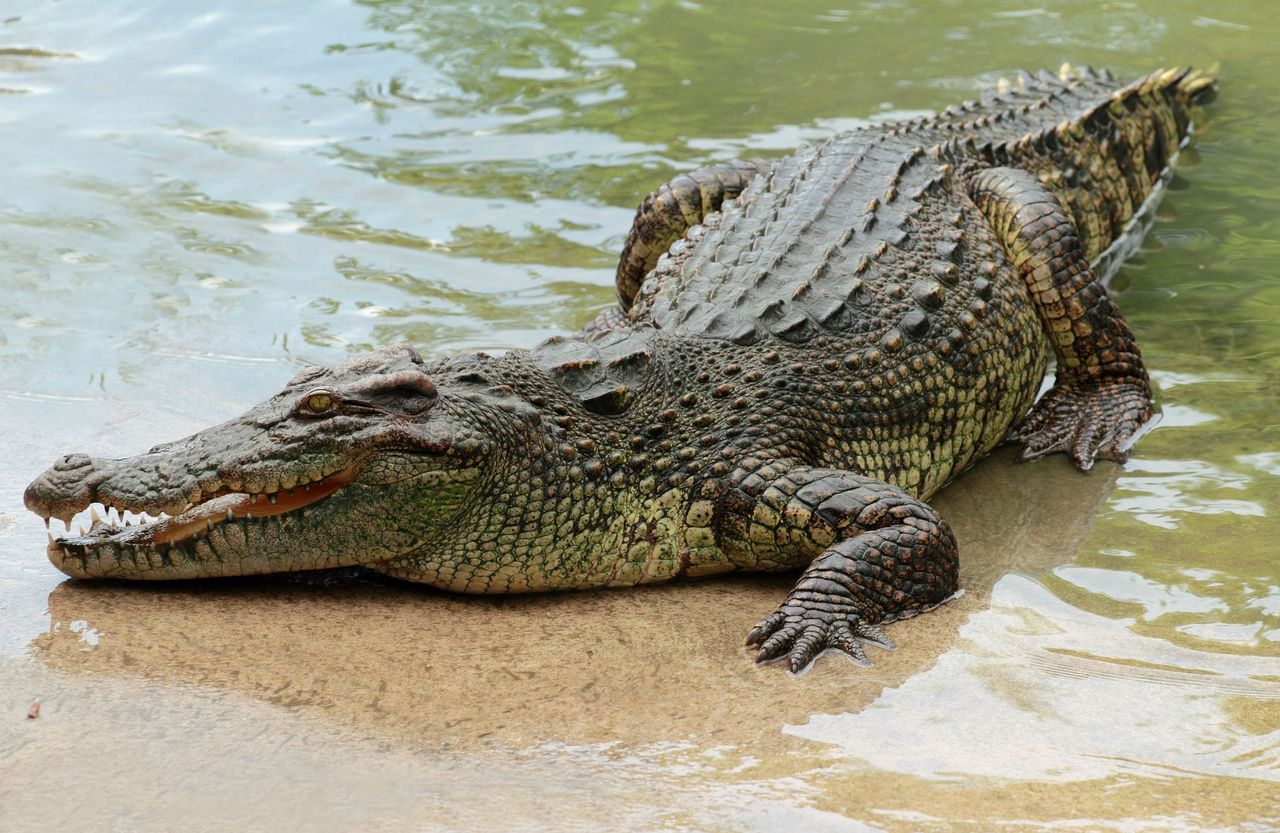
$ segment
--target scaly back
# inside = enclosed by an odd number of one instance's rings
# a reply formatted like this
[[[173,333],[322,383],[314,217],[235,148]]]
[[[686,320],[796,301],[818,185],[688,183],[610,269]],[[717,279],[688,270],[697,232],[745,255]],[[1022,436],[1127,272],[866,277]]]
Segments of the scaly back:
[[[1064,68],[1060,75],[1023,76],[976,101],[918,120],[851,131],[779,161],[718,215],[711,215],[660,262],[639,297],[631,318],[690,336],[725,338],[744,345],[771,338],[802,344],[822,332],[854,332],[875,326],[879,319],[862,313],[891,305],[902,281],[949,269],[948,260],[965,267],[955,196],[943,194],[940,164],[1014,165],[1035,174],[1057,195],[1075,222],[1091,259],[1110,246],[1148,196],[1187,132],[1190,106],[1212,89],[1213,79],[1187,70],[1160,71],[1130,84],[1117,83],[1109,74]],[[931,251],[911,251],[918,240],[930,241]]]

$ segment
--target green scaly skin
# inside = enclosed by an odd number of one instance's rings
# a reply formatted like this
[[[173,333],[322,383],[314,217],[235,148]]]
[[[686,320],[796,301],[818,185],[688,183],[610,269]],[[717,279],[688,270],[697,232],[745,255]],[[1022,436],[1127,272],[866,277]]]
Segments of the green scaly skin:
[[[496,357],[478,354],[426,361],[406,346],[360,355],[335,369],[307,368],[275,396],[236,419],[128,460],[65,456],[27,488],[26,505],[42,517],[68,518],[91,504],[170,516],[126,528],[106,520],[49,544],[54,566],[76,578],[177,579],[362,565],[393,576],[466,593],[507,593],[639,584],[740,570],[806,570],[787,600],[748,635],[760,661],[784,657],[797,672],[828,648],[865,663],[864,642],[889,644],[878,625],[937,605],[957,590],[955,539],[925,499],[1012,433],[1028,459],[1062,449],[1083,469],[1099,457],[1119,458],[1150,413],[1150,386],[1132,335],[1089,264],[1122,236],[1186,135],[1191,105],[1212,91],[1212,78],[1184,71],[1160,72],[1126,85],[1101,72],[1064,70],[1060,76],[1024,76],[975,102],[924,119],[845,133],[774,163],[735,163],[693,172],[657,189],[641,206],[617,271],[621,303],[578,335]],[[1056,386],[1033,408],[1050,349],[1060,363]]]

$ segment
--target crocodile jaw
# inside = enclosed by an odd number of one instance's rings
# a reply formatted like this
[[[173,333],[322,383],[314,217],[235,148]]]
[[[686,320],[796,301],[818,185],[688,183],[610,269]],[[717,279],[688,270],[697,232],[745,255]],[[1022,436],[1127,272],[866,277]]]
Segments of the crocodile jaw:
[[[64,501],[57,516],[33,508],[41,515],[50,531],[47,555],[56,568],[74,578],[121,578],[176,579],[216,575],[238,575],[331,566],[323,563],[281,565],[278,560],[254,557],[243,545],[252,537],[269,538],[268,530],[282,531],[300,522],[306,511],[339,492],[360,474],[362,461],[318,480],[295,488],[260,492],[220,490],[210,495],[202,495],[174,515],[155,504],[121,503],[106,496],[74,513]],[[73,534],[76,518],[84,518],[90,526]],[[65,522],[70,528],[63,534],[53,532]],[[222,553],[224,558],[208,558]]]

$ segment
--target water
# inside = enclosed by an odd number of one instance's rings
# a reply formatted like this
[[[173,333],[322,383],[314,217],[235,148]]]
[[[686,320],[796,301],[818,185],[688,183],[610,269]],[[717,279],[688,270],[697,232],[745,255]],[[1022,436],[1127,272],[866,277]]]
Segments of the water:
[[[1275,516],[1280,497],[1280,280],[1280,190],[1272,176],[1280,160],[1279,26],[1268,3],[1119,2],[958,4],[668,3],[219,2],[204,5],[71,0],[0,11],[0,557],[0,828],[7,830],[831,830],[1264,830],[1280,822],[1280,577]],[[20,506],[22,486],[60,453],[130,454],[233,415],[277,389],[295,367],[406,339],[431,352],[524,346],[576,328],[612,301],[611,268],[639,197],[673,173],[730,156],[773,155],[846,126],[943,107],[1014,70],[1061,63],[1108,65],[1127,76],[1174,64],[1221,65],[1222,96],[1201,118],[1149,238],[1112,284],[1157,381],[1163,418],[1127,463],[1079,476],[1059,459],[1019,467],[997,454],[935,501],[962,537],[964,598],[891,630],[900,650],[874,653],[870,671],[828,659],[801,680],[749,664],[740,636],[785,593],[786,580],[745,577],[640,590],[481,600],[356,581],[321,587],[279,579],[163,587],[70,584],[46,563],[41,525]]]

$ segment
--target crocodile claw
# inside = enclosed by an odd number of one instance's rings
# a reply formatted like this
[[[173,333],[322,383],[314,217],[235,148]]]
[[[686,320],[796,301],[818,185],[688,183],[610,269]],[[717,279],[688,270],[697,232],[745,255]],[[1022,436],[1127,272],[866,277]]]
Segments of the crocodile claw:
[[[856,614],[810,609],[789,602],[757,624],[747,635],[746,646],[759,646],[754,660],[758,663],[771,662],[786,657],[791,674],[799,674],[806,670],[818,656],[827,651],[838,651],[863,667],[871,665],[863,647],[864,642],[890,649],[895,647],[879,626],[859,620]]]
[[[1087,472],[1098,458],[1124,462],[1137,433],[1152,414],[1149,391],[1144,383],[1121,380],[1095,384],[1068,383],[1056,386],[1038,402],[1023,422],[1010,435],[1010,440],[1023,445],[1019,460],[1032,461],[1057,451],[1065,451],[1077,468]]]

